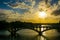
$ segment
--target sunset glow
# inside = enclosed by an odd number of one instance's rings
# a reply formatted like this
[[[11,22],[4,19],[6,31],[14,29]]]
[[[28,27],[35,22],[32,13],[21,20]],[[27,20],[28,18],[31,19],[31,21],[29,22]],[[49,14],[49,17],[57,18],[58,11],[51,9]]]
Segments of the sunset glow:
[[[48,17],[47,16],[46,12],[42,11],[43,12],[39,12],[39,17],[44,19],[44,18]]]

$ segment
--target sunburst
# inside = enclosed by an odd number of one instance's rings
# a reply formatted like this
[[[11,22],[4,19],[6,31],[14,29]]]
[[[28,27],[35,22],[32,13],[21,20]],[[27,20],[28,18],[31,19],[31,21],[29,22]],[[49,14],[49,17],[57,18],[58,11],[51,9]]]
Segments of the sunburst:
[[[39,17],[44,19],[44,18],[48,17],[47,16],[46,12],[42,11],[40,12],[39,13]]]

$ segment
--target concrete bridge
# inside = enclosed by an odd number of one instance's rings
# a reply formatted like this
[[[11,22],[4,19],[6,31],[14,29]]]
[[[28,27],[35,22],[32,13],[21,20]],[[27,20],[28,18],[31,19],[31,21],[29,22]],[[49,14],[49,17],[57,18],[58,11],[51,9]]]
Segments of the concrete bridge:
[[[50,23],[44,24],[43,22],[42,24],[23,23],[23,24],[20,24],[17,27],[16,26],[13,26],[13,25],[15,25],[15,24],[12,24],[13,27],[11,27],[11,29],[7,31],[10,31],[12,36],[15,36],[16,35],[16,33],[18,30],[21,30],[21,29],[30,29],[33,30],[39,33],[39,35],[42,35],[42,34],[44,31],[51,30],[51,29],[57,29],[57,31],[59,31],[60,32],[60,23],[53,23],[53,24],[50,24]],[[11,30],[11,31],[10,30]]]
[[[4,30],[8,30],[11,34],[13,36],[17,34],[15,33],[19,30],[24,29],[30,29],[35,31],[39,33],[39,35],[42,35],[43,32],[48,30],[55,29],[57,29],[60,33],[60,23],[32,23],[20,22],[18,21],[9,23],[5,21],[0,21],[0,26],[3,26],[1,27],[0,27],[0,31],[1,29]]]

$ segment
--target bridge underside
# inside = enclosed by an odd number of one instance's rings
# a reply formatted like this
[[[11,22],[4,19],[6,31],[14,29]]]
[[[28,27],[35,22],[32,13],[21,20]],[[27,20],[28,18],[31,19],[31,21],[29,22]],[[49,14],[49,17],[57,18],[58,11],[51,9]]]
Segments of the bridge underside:
[[[13,36],[17,34],[15,33],[19,30],[24,29],[30,29],[35,31],[39,33],[39,35],[42,35],[43,32],[53,29],[58,29],[56,30],[60,32],[60,25],[47,25],[49,26],[45,25],[46,26],[42,25],[25,25],[23,26],[15,28],[17,27],[13,27],[9,30],[8,31],[12,32],[11,33],[12,36],[13,34]],[[12,31],[10,31],[10,30],[11,30]]]
[[[1,27],[0,27],[0,31],[2,29],[6,29],[12,34],[10,35],[14,35],[13,36],[17,34],[15,33],[19,30],[24,29],[29,29],[33,30],[37,32],[38,32],[41,36],[43,32],[48,30],[55,29],[57,29],[60,33],[60,23],[32,23],[20,22],[14,22],[8,23],[4,21],[2,21],[0,22],[0,26],[3,26]],[[44,26],[45,24],[46,26]],[[47,26],[47,25],[48,25],[49,26]],[[44,28],[45,28],[45,29],[44,30]]]

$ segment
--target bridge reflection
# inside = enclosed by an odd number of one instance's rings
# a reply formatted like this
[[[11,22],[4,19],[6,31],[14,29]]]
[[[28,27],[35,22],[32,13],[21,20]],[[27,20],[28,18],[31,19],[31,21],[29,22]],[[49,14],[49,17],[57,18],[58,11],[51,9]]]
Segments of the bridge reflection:
[[[25,24],[24,22],[22,26],[21,23],[19,27],[17,27],[13,26],[9,31],[11,32],[11,35],[14,36],[15,36],[17,31],[23,29],[30,29],[35,31],[39,33],[39,35],[42,35],[43,32],[53,29],[57,29],[58,32],[60,32],[60,26],[59,28],[60,24],[58,23],[54,24],[56,23],[51,24],[47,23],[49,24],[37,24],[27,23]],[[12,25],[13,25],[13,24],[12,23]],[[14,23],[14,25],[15,25],[15,24]],[[12,31],[10,31],[10,30],[11,30]]]
[[[2,21],[1,20],[0,25],[1,26],[3,27],[0,27],[0,30],[3,29],[4,29],[8,30],[11,34],[12,37],[15,37],[17,33],[15,33],[19,30],[24,29],[30,29],[35,31],[39,33],[39,35],[42,35],[43,32],[49,30],[53,29],[57,29],[58,32],[60,32],[60,23],[32,23],[20,22],[19,21],[8,23],[6,21]]]

